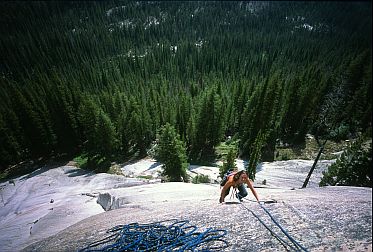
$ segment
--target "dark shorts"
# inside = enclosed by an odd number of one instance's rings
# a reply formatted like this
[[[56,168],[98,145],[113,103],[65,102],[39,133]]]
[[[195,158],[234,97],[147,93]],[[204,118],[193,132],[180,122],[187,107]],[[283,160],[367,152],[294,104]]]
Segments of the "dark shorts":
[[[239,191],[237,195],[238,198],[240,199],[246,197],[248,194],[246,188],[244,184],[241,184],[237,186],[238,191]],[[227,196],[229,194],[231,186],[226,192],[225,196]]]

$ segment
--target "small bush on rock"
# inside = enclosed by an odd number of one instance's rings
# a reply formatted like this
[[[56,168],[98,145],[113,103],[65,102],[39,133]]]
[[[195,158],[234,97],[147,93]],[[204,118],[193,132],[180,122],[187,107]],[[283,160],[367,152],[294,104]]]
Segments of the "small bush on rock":
[[[210,183],[210,179],[209,176],[202,174],[198,174],[200,175],[196,175],[192,180],[192,183],[196,184],[203,183]]]

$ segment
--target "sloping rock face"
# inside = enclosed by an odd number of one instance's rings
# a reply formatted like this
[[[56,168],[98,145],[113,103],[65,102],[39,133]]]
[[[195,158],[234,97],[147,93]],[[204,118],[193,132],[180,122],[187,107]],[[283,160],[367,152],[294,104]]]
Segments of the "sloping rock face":
[[[260,205],[253,200],[251,193],[242,204],[228,195],[224,204],[218,204],[220,189],[218,185],[198,185],[182,183],[162,183],[125,188],[122,192],[114,191],[108,192],[107,197],[121,197],[121,208],[105,212],[88,218],[52,236],[25,248],[24,251],[76,251],[95,241],[107,236],[106,230],[117,225],[126,224],[135,222],[146,223],[171,219],[188,220],[202,230],[209,227],[228,230],[225,238],[231,245],[223,251],[290,251],[289,247],[279,242],[261,222],[265,223],[270,229],[290,244],[289,240]],[[256,188],[260,198],[267,202],[262,205],[287,232],[296,241],[309,251],[372,251],[372,188],[344,187],[331,187],[298,189],[274,188]]]

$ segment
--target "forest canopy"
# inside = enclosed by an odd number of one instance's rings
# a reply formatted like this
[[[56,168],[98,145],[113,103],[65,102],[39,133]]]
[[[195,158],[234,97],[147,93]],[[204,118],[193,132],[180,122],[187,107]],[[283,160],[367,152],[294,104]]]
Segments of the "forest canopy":
[[[215,147],[228,136],[238,140],[239,155],[253,160],[273,158],[276,142],[296,143],[302,141],[307,132],[336,140],[346,139],[359,133],[371,132],[372,80],[372,23],[371,2],[338,2],[260,1],[256,2],[216,1],[166,1],[162,2],[108,1],[29,1],[0,2],[0,171],[23,160],[54,156],[66,153],[73,155],[85,154],[91,163],[126,160],[135,155],[144,156],[157,138],[157,132],[166,124],[172,125],[185,146],[189,163],[213,156]]]

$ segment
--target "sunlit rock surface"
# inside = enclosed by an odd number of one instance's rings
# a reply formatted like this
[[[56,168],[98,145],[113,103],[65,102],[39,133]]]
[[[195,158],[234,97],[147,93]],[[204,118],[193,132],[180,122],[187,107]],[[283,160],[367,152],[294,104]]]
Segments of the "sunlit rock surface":
[[[104,231],[116,225],[134,222],[145,223],[173,218],[189,220],[193,224],[203,229],[209,227],[226,229],[229,233],[226,237],[230,244],[226,251],[286,251],[285,247],[266,229],[254,215],[255,214],[284,239],[286,238],[265,212],[255,201],[250,191],[242,206],[236,199],[228,195],[225,204],[218,204],[220,188],[217,184],[163,183],[156,180],[159,173],[160,163],[148,159],[122,167],[122,171],[130,173],[132,178],[116,175],[90,173],[72,166],[66,166],[50,169],[44,167],[30,174],[0,184],[1,191],[0,226],[0,251],[75,251],[107,235]],[[372,243],[372,188],[340,187],[317,187],[322,172],[334,161],[321,161],[316,168],[306,189],[300,189],[313,161],[290,160],[280,162],[264,163],[259,167],[254,184],[261,199],[269,203],[263,205],[289,233],[293,238],[310,251],[371,251]],[[193,167],[190,172],[208,175],[213,179],[218,173],[218,167]],[[237,160],[238,169],[244,167],[244,161]],[[153,178],[148,180],[140,178],[145,175]]]

